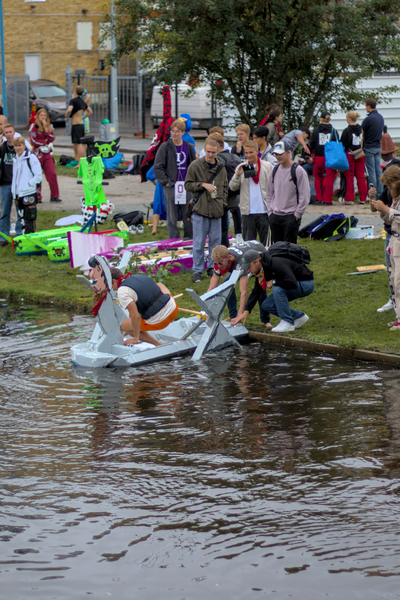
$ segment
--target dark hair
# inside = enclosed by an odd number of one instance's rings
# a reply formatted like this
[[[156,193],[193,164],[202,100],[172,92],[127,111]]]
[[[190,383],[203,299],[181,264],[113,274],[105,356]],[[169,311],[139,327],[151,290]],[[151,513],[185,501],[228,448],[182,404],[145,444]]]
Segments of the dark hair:
[[[301,131],[305,133],[310,137],[311,134],[309,129],[307,127],[303,126],[301,126]]]
[[[256,136],[259,137],[268,137],[269,133],[269,131],[267,127],[263,126],[259,126],[255,128],[252,133]]]
[[[119,277],[123,276],[123,274],[121,270],[115,267],[111,267],[110,270],[112,278],[112,280],[118,280],[119,278]]]
[[[84,91],[84,87],[80,85],[78,85],[75,90],[77,95],[79,96],[83,96],[82,95]]]
[[[276,109],[279,109],[279,105],[275,104],[276,103],[271,103],[265,107],[265,111],[268,115],[272,110]]]
[[[376,99],[372,98],[367,98],[365,101],[365,105],[366,105],[373,109],[373,111],[376,107],[376,103],[377,105]]]
[[[271,110],[269,114],[269,118],[274,121],[275,119],[281,115],[281,112],[279,108]]]

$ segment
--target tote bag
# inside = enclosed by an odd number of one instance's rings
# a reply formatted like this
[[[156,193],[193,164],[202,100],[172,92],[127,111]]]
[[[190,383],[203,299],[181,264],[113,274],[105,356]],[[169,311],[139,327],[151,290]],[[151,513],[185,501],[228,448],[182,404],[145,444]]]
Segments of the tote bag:
[[[330,168],[339,171],[345,171],[349,169],[348,159],[346,155],[345,150],[341,142],[339,142],[338,136],[336,130],[335,133],[336,140],[332,141],[333,132],[333,128],[332,131],[330,141],[326,143],[324,147],[325,157],[325,164],[326,168]]]

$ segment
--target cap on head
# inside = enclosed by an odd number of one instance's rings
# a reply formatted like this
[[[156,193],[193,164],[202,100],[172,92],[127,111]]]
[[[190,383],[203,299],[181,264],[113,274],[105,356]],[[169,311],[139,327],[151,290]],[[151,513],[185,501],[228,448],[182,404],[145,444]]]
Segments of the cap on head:
[[[246,250],[243,255],[242,258],[241,270],[246,271],[249,267],[251,262],[255,260],[260,258],[260,253],[254,249],[250,248],[251,249]]]
[[[323,111],[321,114],[321,118],[324,119],[330,118],[331,115],[330,114],[328,111]]]
[[[286,140],[282,139],[282,140],[276,143],[273,148],[272,153],[275,154],[283,154],[291,150],[291,148],[289,144]]]

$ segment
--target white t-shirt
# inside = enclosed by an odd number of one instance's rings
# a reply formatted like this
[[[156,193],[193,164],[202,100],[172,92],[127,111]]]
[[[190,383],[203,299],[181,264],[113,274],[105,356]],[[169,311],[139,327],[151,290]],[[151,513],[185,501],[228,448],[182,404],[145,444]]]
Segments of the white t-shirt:
[[[117,291],[118,300],[122,308],[126,309],[129,304],[133,301],[137,304],[138,297],[136,291],[126,285],[119,287],[118,292]],[[167,304],[158,312],[150,318],[145,320],[147,324],[156,324],[161,322],[165,319],[175,310],[176,306],[175,300],[171,297]]]
[[[254,183],[253,178],[249,178],[249,214],[265,214],[267,211],[262,198],[261,190],[261,186],[259,183],[257,184]]]

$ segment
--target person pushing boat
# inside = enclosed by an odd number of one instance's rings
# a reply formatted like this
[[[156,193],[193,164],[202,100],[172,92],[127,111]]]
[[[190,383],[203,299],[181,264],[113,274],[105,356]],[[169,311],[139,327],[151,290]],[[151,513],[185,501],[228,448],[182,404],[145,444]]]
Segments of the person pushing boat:
[[[149,277],[143,274],[130,275],[126,276],[118,269],[113,266],[110,270],[112,278],[112,287],[117,293],[118,300],[122,308],[128,311],[129,317],[122,322],[121,327],[122,331],[132,337],[124,340],[124,345],[129,346],[142,341],[158,346],[163,345],[148,332],[162,330],[175,320],[178,313],[178,307],[169,290],[163,283],[156,283]]]

